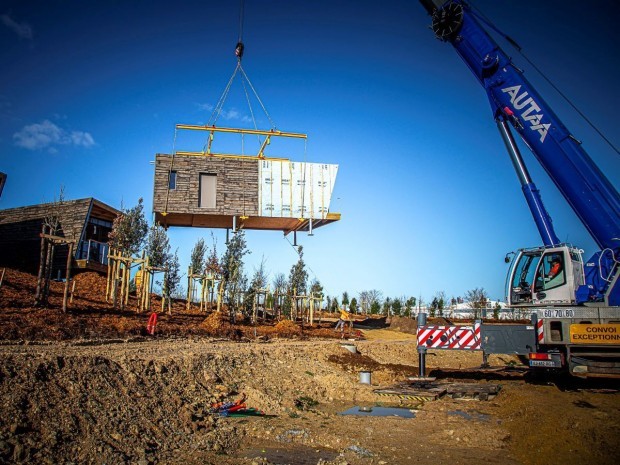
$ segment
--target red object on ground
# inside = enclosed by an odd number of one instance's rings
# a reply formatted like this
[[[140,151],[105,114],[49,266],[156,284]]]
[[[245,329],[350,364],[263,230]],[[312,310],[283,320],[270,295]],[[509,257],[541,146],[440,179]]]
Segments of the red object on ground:
[[[240,403],[242,404],[235,405],[227,409],[228,412],[231,413],[239,410],[246,409],[247,405],[244,403]]]
[[[157,315],[154,311],[150,316],[150,317],[147,324],[147,333],[151,335],[154,335],[157,322]]]

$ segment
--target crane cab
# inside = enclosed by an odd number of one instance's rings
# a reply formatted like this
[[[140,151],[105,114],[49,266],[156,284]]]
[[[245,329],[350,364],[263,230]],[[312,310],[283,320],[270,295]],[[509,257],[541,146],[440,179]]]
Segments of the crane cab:
[[[561,245],[552,247],[541,247],[519,250],[513,259],[507,282],[507,298],[510,306],[568,305],[576,305],[575,293],[578,287],[584,284],[584,272],[582,256],[583,251],[568,245]]]

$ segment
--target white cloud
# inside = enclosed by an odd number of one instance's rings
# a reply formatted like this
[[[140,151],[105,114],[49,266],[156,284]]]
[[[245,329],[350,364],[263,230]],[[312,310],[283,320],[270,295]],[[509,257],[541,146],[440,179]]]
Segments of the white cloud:
[[[21,38],[31,40],[33,39],[33,31],[31,26],[27,23],[18,23],[12,19],[9,15],[5,14],[0,16],[0,19],[4,25],[10,29],[15,33]]]
[[[25,126],[18,132],[13,135],[15,145],[30,150],[41,150],[47,148],[52,153],[56,153],[55,145],[71,145],[81,147],[90,147],[96,144],[90,132],[76,131],[69,132],[59,127],[47,119],[42,122]]]
[[[94,140],[90,133],[78,131],[73,131],[70,136],[72,143],[77,146],[90,147],[96,144],[95,143]]]
[[[212,111],[214,108],[212,104],[206,103],[196,103],[196,107],[197,106],[199,110],[206,111]]]
[[[243,115],[236,109],[233,108],[228,110],[224,109],[221,110],[218,117],[228,121],[233,120],[238,120],[244,122],[251,122],[251,118],[247,115]],[[208,111],[210,112],[214,110],[214,106],[208,103],[195,103],[199,110],[204,111]]]

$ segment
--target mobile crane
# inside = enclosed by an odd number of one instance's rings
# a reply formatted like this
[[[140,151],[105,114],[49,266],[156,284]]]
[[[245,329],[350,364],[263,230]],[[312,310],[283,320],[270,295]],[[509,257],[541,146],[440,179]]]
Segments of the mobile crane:
[[[620,197],[617,191],[518,68],[480,24],[487,22],[463,0],[452,0],[437,6],[432,0],[419,0],[432,18],[432,28],[437,38],[452,45],[486,91],[493,115],[522,187],[523,192],[543,242],[542,246],[517,250],[513,257],[506,283],[506,293],[509,307],[528,311],[532,319],[533,343],[526,345],[529,366],[568,370],[573,375],[587,377],[620,377]],[[601,249],[583,264],[582,250],[559,240],[539,192],[531,178],[513,135],[513,128],[527,145]]]

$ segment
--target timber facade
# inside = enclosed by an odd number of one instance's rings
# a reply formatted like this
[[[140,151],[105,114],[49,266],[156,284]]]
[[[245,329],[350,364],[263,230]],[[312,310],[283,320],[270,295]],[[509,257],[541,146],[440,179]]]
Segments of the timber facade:
[[[35,274],[39,267],[42,226],[46,220],[54,216],[59,220],[59,228],[56,235],[77,241],[74,248],[73,267],[104,272],[107,264],[107,249],[108,235],[111,230],[113,221],[121,213],[114,208],[93,198],[43,204],[0,210],[0,266],[10,267]],[[52,274],[53,278],[63,277],[66,269],[68,245],[55,247]]]
[[[258,216],[258,161],[254,159],[231,159],[216,157],[175,155],[173,161],[171,155],[157,154],[155,165],[154,199],[153,206],[155,212],[173,212],[177,214],[193,215]]]

